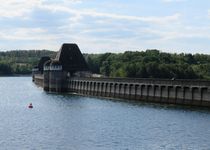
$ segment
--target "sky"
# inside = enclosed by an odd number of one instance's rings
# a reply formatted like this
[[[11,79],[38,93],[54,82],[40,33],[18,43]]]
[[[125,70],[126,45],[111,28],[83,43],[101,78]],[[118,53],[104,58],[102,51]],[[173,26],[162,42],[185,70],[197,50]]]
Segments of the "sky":
[[[177,53],[199,53],[210,54],[210,0],[123,0],[0,0],[0,51],[24,49],[47,49],[57,51],[63,43],[77,43],[83,53],[96,53],[134,51],[139,51],[149,49],[157,49],[164,52]]]

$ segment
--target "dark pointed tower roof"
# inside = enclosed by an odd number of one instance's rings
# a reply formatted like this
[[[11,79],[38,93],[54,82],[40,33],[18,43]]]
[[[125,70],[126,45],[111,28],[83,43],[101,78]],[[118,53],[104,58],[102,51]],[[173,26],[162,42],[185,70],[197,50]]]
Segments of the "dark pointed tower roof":
[[[56,56],[55,60],[59,61],[62,65],[63,70],[70,72],[81,71],[86,71],[88,70],[88,66],[77,44],[74,44],[64,43],[61,47],[59,51]]]

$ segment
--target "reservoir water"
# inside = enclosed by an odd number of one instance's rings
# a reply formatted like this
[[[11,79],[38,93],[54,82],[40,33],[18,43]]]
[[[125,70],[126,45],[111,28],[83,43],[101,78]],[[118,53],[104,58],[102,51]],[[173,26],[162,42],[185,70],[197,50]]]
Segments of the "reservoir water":
[[[33,84],[30,77],[0,77],[0,149],[9,150],[38,150],[42,149],[47,150],[139,150],[143,149],[154,150],[166,150],[164,149],[177,150],[181,149],[188,150],[210,150],[210,110],[199,108],[192,108],[154,104],[150,104],[138,102],[117,101],[105,99],[84,97],[71,95],[61,95],[44,93],[42,89]],[[32,103],[35,108],[31,109],[28,108],[29,103]]]

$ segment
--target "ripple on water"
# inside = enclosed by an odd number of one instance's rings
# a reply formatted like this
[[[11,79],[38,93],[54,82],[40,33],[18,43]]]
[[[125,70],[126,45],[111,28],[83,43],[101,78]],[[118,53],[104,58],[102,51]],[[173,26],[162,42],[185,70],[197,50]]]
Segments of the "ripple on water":
[[[113,100],[109,100],[76,96],[72,95],[64,95],[48,94],[42,91],[42,89],[38,88],[31,82],[31,78],[25,77],[15,78],[0,78],[0,90],[1,94],[0,101],[0,143],[1,149],[74,149],[98,149],[102,150],[113,149],[133,150],[144,149],[149,149],[153,150],[162,149],[170,149],[174,150],[181,149],[210,149],[210,145],[209,141],[210,135],[210,111],[198,108],[191,108],[134,102],[125,102]],[[31,101],[34,107],[33,109],[26,108]]]

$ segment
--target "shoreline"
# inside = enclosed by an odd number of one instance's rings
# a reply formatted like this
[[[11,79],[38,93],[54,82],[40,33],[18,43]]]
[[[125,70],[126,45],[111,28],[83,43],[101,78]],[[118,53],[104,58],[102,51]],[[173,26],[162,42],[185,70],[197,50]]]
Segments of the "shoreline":
[[[10,75],[0,75],[0,77],[31,77],[33,75],[31,74],[14,74]]]

